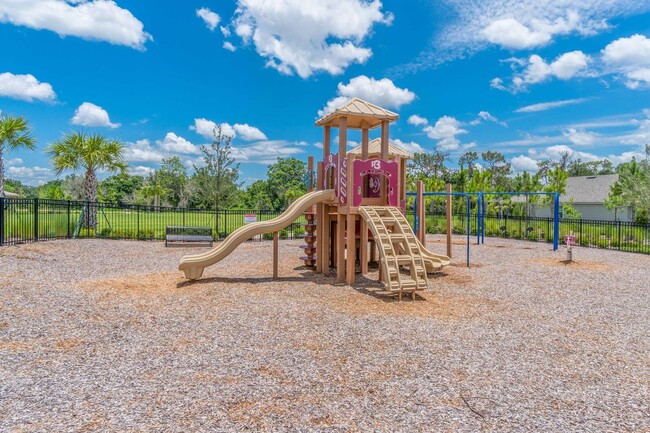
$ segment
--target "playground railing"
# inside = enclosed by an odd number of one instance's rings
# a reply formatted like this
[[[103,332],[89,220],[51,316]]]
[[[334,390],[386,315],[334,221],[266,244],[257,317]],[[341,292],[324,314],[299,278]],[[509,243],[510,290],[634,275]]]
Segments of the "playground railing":
[[[271,219],[281,215],[282,211],[239,209],[216,210],[212,209],[175,208],[171,207],[61,200],[0,198],[0,246],[57,239],[97,238],[114,239],[153,240],[164,241],[166,226],[199,226],[212,227],[215,240],[221,240],[248,221],[261,221]],[[295,239],[304,236],[304,219],[300,218],[289,226],[279,232],[280,238]],[[272,234],[256,236],[253,240],[272,239]]]

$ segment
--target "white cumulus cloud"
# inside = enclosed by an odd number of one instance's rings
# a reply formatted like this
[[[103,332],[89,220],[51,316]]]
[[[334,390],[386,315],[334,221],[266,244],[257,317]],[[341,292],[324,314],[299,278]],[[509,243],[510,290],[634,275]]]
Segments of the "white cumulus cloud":
[[[514,171],[517,172],[536,172],[538,169],[538,162],[534,159],[524,155],[521,155],[511,158],[510,162]]]
[[[220,126],[222,135],[234,138],[238,136],[242,139],[246,141],[267,140],[267,136],[258,128],[247,124],[241,124],[237,123],[233,125],[226,123],[217,124],[216,122],[203,118],[196,118],[194,125],[190,126],[189,129],[194,131],[205,138],[210,140],[214,139],[214,131],[217,126]]]
[[[267,136],[259,129],[255,127],[251,126],[247,124],[236,124],[232,127],[241,139],[248,141],[267,140]]]
[[[406,88],[400,88],[395,85],[392,80],[385,78],[379,80],[362,75],[351,79],[348,84],[338,83],[337,94],[338,96],[330,100],[322,110],[319,110],[319,117],[331,112],[351,98],[356,97],[385,108],[394,109],[398,109],[402,106],[411,103],[415,97],[415,93]]]
[[[40,0],[36,1],[20,0],[1,0],[0,5],[0,22],[8,23],[40,30],[49,30],[55,32],[61,36],[74,36],[90,40],[105,41],[115,45],[123,45],[140,50],[144,50],[146,42],[153,39],[150,34],[144,31],[144,25],[129,10],[119,7],[115,1],[107,0],[96,0],[92,1],[80,0]]]
[[[636,89],[642,84],[646,85],[650,84],[650,39],[643,35],[636,34],[630,37],[618,39],[607,45],[602,51],[603,61],[614,73],[618,73],[625,77],[626,81],[625,83],[629,88]]]
[[[425,153],[426,151],[421,145],[413,141],[405,142],[399,139],[391,140],[393,144],[399,147],[412,155],[416,153]]]
[[[305,79],[317,72],[323,71],[333,75],[341,74],[351,63],[364,63],[372,54],[371,49],[364,47],[363,43],[375,24],[391,24],[393,14],[381,12],[382,4],[380,0],[279,0],[271,2],[266,0],[238,0],[237,9],[231,23],[236,35],[240,37],[244,43],[252,43],[260,56],[268,60],[266,65],[276,69],[283,74],[296,74]]]
[[[38,100],[48,102],[52,102],[56,100],[56,95],[52,87],[49,83],[40,82],[32,74],[14,74],[7,72],[0,74],[0,97],[7,97],[31,102]]]
[[[76,110],[74,115],[71,120],[71,124],[92,127],[105,127],[116,128],[120,126],[120,123],[112,123],[108,113],[106,110],[99,106],[89,102],[83,102]]]
[[[168,132],[165,137],[161,140],[157,140],[156,143],[160,149],[164,152],[172,153],[177,154],[200,154],[201,152],[198,146],[196,146],[184,138],[179,136],[172,132]]]
[[[204,7],[196,10],[196,15],[202,19],[206,26],[210,31],[214,31],[217,26],[221,21],[221,17],[216,13],[206,7]]]
[[[593,144],[597,136],[595,133],[586,131],[581,131],[574,128],[569,128],[562,134],[573,144],[579,146],[585,146]]]
[[[407,120],[407,124],[408,123],[415,126],[420,126],[428,124],[428,120],[427,119],[416,114],[413,114],[415,115],[411,115]]]
[[[558,36],[572,34],[587,36],[601,32],[609,28],[609,20],[636,15],[650,11],[650,3],[646,1],[632,0],[500,0],[441,0],[440,7],[447,19],[432,40],[431,48],[423,51],[419,57],[408,64],[397,67],[396,72],[406,72],[424,69],[461,57],[470,56],[495,44],[508,49],[528,49],[549,44]]]
[[[238,49],[231,43],[232,42],[226,41],[223,44],[223,48],[229,51],[234,52]]]
[[[449,151],[459,149],[461,144],[457,136],[469,132],[461,128],[461,122],[455,118],[450,116],[441,116],[433,126],[428,125],[423,128],[429,138],[437,140],[437,148],[442,151]]]

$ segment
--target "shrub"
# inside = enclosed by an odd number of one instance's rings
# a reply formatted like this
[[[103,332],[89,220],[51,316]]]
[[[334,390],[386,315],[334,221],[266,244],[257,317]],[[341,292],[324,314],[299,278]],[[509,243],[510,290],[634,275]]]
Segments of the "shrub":
[[[138,231],[138,239],[153,239],[155,235],[154,230],[150,229],[141,229],[143,230]]]
[[[305,233],[305,229],[304,228],[299,226],[300,227],[296,227],[293,232],[295,238],[296,237],[304,237]]]
[[[262,236],[263,239],[266,240],[273,240],[273,233],[264,233]]]
[[[111,237],[112,229],[107,227],[106,227],[102,229],[101,230],[98,237],[107,238]]]
[[[281,229],[279,232],[279,237],[284,239],[288,238],[288,230],[286,229]]]

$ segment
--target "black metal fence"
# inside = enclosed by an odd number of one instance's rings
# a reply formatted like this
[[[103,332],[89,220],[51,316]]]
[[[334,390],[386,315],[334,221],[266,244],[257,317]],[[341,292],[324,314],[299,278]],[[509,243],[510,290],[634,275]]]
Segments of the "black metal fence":
[[[224,238],[245,223],[245,215],[253,216],[258,221],[268,220],[281,215],[279,211],[245,210],[212,210],[145,206],[141,205],[113,204],[79,201],[65,201],[41,199],[24,199],[0,198],[0,246],[54,239],[87,238],[154,240],[164,240],[166,226],[198,226],[211,227],[216,240]],[[290,239],[298,238],[304,235],[303,218],[300,218],[279,233],[281,238]],[[253,240],[272,239],[272,234],[263,234]]]
[[[569,235],[575,236],[577,244],[583,247],[602,248],[638,253],[650,254],[650,224],[643,224],[631,222],[575,219],[560,219],[559,243],[564,244],[564,236]],[[547,218],[516,216],[499,217],[495,216],[485,216],[485,237],[499,237],[553,243],[553,218]],[[446,233],[446,213],[426,213],[426,233]],[[462,214],[453,214],[452,231],[456,234],[466,234],[467,214]],[[474,237],[477,233],[478,219],[477,214],[470,214],[470,232]],[[413,216],[410,211],[406,216],[412,224]]]
[[[201,226],[212,227],[215,239],[221,240],[245,223],[245,215],[254,215],[258,222],[278,217],[282,212],[255,210],[213,210],[161,207],[121,204],[91,203],[83,201],[61,201],[57,200],[0,198],[0,246],[54,239],[91,238],[152,240],[164,240],[166,226]],[[574,235],[578,244],[584,247],[606,248],[638,253],[650,254],[650,224],[641,224],[629,222],[561,219],[560,224],[560,242],[564,241],[564,235]],[[505,217],[487,216],[485,220],[485,236],[544,242],[552,242],[553,219],[546,218],[509,216]],[[426,228],[428,233],[445,233],[446,228],[445,213],[428,213],[426,217]],[[294,239],[304,236],[304,218],[300,218],[279,233],[281,238]],[[466,214],[456,214],[453,218],[453,233],[466,234]],[[471,235],[476,235],[477,217],[475,213],[471,217]],[[272,239],[272,234],[257,236],[255,240]],[[407,217],[412,221],[412,212],[408,212]],[[90,223],[96,218],[96,224]]]

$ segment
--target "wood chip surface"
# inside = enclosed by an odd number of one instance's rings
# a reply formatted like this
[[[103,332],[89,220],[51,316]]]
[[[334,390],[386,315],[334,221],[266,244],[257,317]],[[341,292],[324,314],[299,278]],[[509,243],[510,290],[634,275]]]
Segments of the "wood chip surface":
[[[503,432],[650,431],[650,256],[574,247],[574,263],[565,265],[566,251],[552,252],[550,245],[488,238],[485,245],[471,247],[472,267],[464,268],[464,237],[455,237],[453,264],[430,278],[428,291],[419,292],[416,301],[398,301],[381,289],[375,267],[354,286],[336,285],[334,273],[317,275],[299,261],[301,241],[280,241],[280,279],[272,280],[272,242],[247,242],[221,263],[206,269],[202,279],[190,284],[176,268],[182,255],[206,251],[200,248],[165,248],[163,243],[96,240],[57,241],[0,248],[0,432],[76,432],[303,431],[326,432],[404,431]],[[429,247],[443,254],[443,238],[431,237]]]

